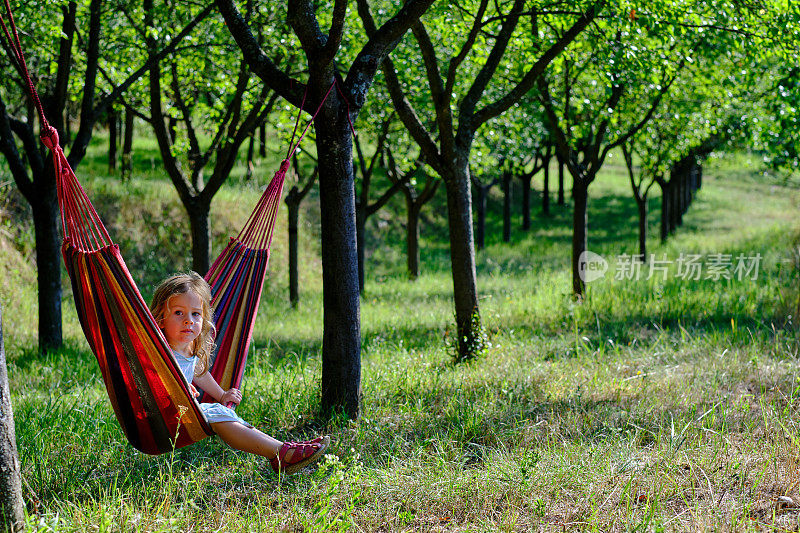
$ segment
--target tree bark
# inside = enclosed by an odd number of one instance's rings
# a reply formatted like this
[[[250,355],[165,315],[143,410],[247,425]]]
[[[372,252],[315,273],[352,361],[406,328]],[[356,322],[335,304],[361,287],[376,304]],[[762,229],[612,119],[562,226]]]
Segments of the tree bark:
[[[60,268],[61,263],[59,230],[60,220],[55,184],[55,175],[50,163],[43,178],[38,183],[45,182],[49,186],[41,188],[39,197],[31,203],[35,233],[39,316],[39,349],[41,353],[60,347],[62,343],[61,301],[62,295]]]
[[[582,254],[587,250],[588,220],[588,212],[587,208],[588,200],[588,183],[581,179],[573,179],[573,198],[574,202],[573,221],[572,256],[572,265],[573,293],[576,298],[583,299],[585,295],[585,284],[580,275],[580,259]]]
[[[319,161],[319,176],[321,223],[321,251],[323,271],[323,350],[321,411],[328,416],[342,410],[349,418],[357,418],[360,413],[361,398],[360,331],[360,309],[358,279],[358,259],[356,251],[355,204],[354,178],[351,153],[353,149],[346,109],[342,102],[328,102],[323,108],[320,119],[316,121],[316,142]]]
[[[646,245],[647,237],[647,215],[648,211],[647,207],[647,194],[642,197],[638,197],[636,198],[639,220],[639,259],[642,263],[646,263],[647,253]]]
[[[462,361],[478,355],[484,347],[483,330],[480,319],[478,302],[472,215],[469,170],[467,152],[459,154],[453,169],[455,174],[445,179],[447,195],[448,221],[452,278],[453,280],[458,353],[457,360]]]
[[[259,156],[263,158],[267,155],[266,149],[267,145],[267,132],[266,123],[262,123],[259,127]]]
[[[254,172],[254,166],[253,159],[254,161],[255,138],[255,131],[253,131],[249,137],[248,144],[247,154],[246,159],[246,174],[245,178],[248,182],[253,178]]]
[[[560,207],[565,205],[564,182],[564,163],[561,157],[558,157],[558,182],[557,203]]]
[[[25,522],[21,483],[20,463],[16,443],[15,427],[7,373],[6,359],[4,349],[2,322],[2,309],[0,309],[0,507],[2,519],[2,531],[12,533],[23,531]]]
[[[190,225],[192,241],[192,266],[193,270],[199,273],[206,273],[210,269],[211,243],[211,236],[209,219],[210,205],[203,202],[198,199],[196,199],[185,207],[190,219]]]
[[[288,273],[289,283],[289,291],[290,301],[292,308],[297,308],[299,303],[299,293],[298,286],[299,282],[298,259],[298,240],[300,193],[295,185],[289,192],[285,200],[288,210],[288,225],[289,269]]]
[[[124,134],[121,158],[121,171],[123,179],[129,179],[132,172],[132,150],[134,127],[134,114],[132,109],[126,108],[124,119]]]
[[[510,243],[511,227],[511,216],[512,194],[512,173],[509,171],[505,171],[502,178],[503,198],[503,242]]]

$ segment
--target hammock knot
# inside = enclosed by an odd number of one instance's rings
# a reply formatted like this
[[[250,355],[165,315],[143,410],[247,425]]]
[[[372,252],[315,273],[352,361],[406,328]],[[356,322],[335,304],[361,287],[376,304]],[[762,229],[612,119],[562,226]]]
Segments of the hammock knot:
[[[56,147],[59,146],[59,136],[57,130],[53,127],[48,125],[40,132],[40,137],[45,146],[51,150],[55,150]]]
[[[289,159],[285,159],[281,161],[279,172],[281,172],[285,174],[288,170],[290,165]]]

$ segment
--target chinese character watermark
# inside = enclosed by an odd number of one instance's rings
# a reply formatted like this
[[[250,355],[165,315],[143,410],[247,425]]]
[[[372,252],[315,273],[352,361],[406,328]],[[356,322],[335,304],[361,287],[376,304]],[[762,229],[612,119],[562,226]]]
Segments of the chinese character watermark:
[[[671,274],[674,278],[689,281],[710,280],[714,281],[727,280],[735,280],[740,281],[757,279],[762,257],[760,253],[750,254],[740,253],[735,255],[727,253],[691,254],[680,253],[677,259],[668,259],[665,253],[658,257],[654,254],[650,254],[649,260],[643,264],[638,257],[623,253],[616,256],[614,276],[614,280],[621,281],[627,280],[654,279],[665,282]],[[579,277],[587,283],[603,278],[609,268],[609,262],[597,253],[586,251],[579,257]]]

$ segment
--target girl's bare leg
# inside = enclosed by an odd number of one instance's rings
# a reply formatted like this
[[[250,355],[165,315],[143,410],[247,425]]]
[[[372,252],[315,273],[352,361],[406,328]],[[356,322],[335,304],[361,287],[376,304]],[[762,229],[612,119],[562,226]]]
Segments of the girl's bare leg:
[[[223,422],[211,423],[212,429],[218,434],[220,438],[230,446],[236,449],[265,457],[271,459],[275,457],[283,443],[256,429],[245,426],[238,422]]]

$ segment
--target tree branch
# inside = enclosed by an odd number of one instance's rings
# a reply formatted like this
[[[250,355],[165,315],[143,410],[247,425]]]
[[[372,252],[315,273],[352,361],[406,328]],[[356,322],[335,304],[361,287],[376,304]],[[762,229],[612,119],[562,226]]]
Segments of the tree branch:
[[[530,91],[551,61],[561,53],[591,22],[603,7],[605,0],[598,0],[547,50],[546,50],[532,66],[520,82],[504,96],[474,113],[473,123],[476,127],[497,116],[508,109]],[[481,95],[466,105],[462,102],[462,113],[467,112],[471,114]]]
[[[297,108],[301,108],[301,104],[306,85],[294,79],[278,68],[263,50],[239,11],[235,6],[233,0],[215,0],[215,3],[223,17],[230,32],[240,49],[252,72],[258,76],[263,82]],[[313,114],[312,104],[308,101],[304,110]]]
[[[327,38],[326,42],[320,54],[319,61],[323,64],[327,64],[333,60],[341,44],[344,28],[344,24],[348,0],[335,0],[332,16],[332,21]]]
[[[481,27],[481,22],[488,6],[488,0],[482,0],[478,10],[474,18],[473,25],[461,49],[458,54],[449,60],[444,91],[447,94],[452,94],[458,68],[468,55],[475,43]]]
[[[396,14],[376,30],[374,21],[371,16],[367,0],[358,0],[358,11],[368,35],[368,41],[361,50],[353,62],[346,76],[345,87],[350,99],[350,104],[359,109],[363,106],[366,99],[366,94],[378,68],[405,33],[425,12],[435,0],[407,0]]]

